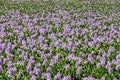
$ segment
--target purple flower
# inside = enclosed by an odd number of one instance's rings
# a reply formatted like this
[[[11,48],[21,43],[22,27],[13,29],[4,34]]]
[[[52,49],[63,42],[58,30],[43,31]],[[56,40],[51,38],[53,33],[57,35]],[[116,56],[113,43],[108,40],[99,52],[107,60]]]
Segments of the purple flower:
[[[72,35],[76,32],[74,30],[71,30],[70,34]]]
[[[41,63],[36,63],[35,65],[36,67],[40,67],[41,65]]]
[[[113,72],[113,68],[112,67],[108,68],[109,75],[110,74],[114,73]]]
[[[46,76],[47,74],[47,80],[52,80],[51,73],[47,73]]]
[[[53,77],[56,79],[61,79],[62,75],[59,73],[58,73]]]
[[[95,44],[93,42],[89,42],[88,44],[89,46],[93,46]]]
[[[92,61],[93,59],[91,54],[89,54],[88,57],[88,61]]]
[[[8,68],[12,68],[12,61],[9,61],[7,65]]]
[[[37,23],[37,18],[34,18],[33,21],[35,23]]]
[[[41,70],[38,68],[34,68],[34,71],[33,72],[37,75],[41,73]]]
[[[49,53],[47,54],[45,54],[46,59],[47,58],[51,57],[51,54]]]
[[[60,56],[60,54],[57,54],[57,55],[53,57],[55,61],[59,61],[58,60]]]
[[[75,57],[74,54],[69,54],[71,55],[67,56],[68,61],[69,60],[73,60],[73,57]]]
[[[97,65],[97,68],[99,68],[101,67],[101,63],[97,63],[96,67]]]
[[[52,33],[48,35],[54,42],[56,39],[56,35],[55,37],[54,33]]]
[[[50,65],[51,66],[53,66],[55,64],[54,60],[51,60]]]
[[[39,33],[40,31],[42,35],[45,35],[46,34],[46,30],[44,29],[39,29]]]
[[[29,15],[25,14],[24,17],[27,19],[29,19]]]
[[[30,65],[29,64],[26,68],[27,72],[31,71],[32,70],[32,66]]]
[[[43,59],[47,59],[46,58],[45,54],[41,54],[41,58]]]
[[[32,75],[31,80],[36,80],[36,76],[34,75]]]
[[[3,71],[3,69],[1,65],[0,66],[0,73],[4,72]]]
[[[86,77],[84,77],[83,80],[88,80],[88,78]]]
[[[2,65],[2,60],[0,58],[0,65]]]
[[[4,32],[0,32],[1,36],[0,34],[0,37],[4,38],[6,35],[6,33]]]
[[[75,64],[75,65],[77,69],[80,65],[80,62],[77,61]]]
[[[94,23],[90,25],[92,26],[90,27],[94,28],[98,27],[100,23]]]
[[[105,56],[104,58],[103,56],[100,61],[100,62],[102,65],[105,64],[106,60]]]
[[[82,67],[78,67],[76,73],[76,74],[80,75],[81,71],[82,71]]]
[[[120,60],[120,55],[119,53],[116,57],[116,60]]]
[[[120,38],[120,32],[119,30],[118,35]]]
[[[8,59],[10,59],[14,57],[14,55],[10,53],[8,53],[7,56]]]
[[[34,72],[33,71],[29,71],[29,75],[34,75]]]
[[[16,67],[11,67],[13,68],[8,69],[8,73],[9,75],[13,75],[17,70]]]
[[[72,80],[70,76],[66,76],[61,79],[63,80]]]
[[[45,78],[47,75],[44,73],[42,73],[42,78]]]
[[[4,51],[0,50],[0,54]]]
[[[22,61],[17,61],[17,65],[18,64],[22,66],[24,65],[24,62]]]
[[[31,56],[29,60],[28,64],[33,65],[35,64],[34,56]]]
[[[81,36],[84,36],[87,31],[88,33],[88,30],[86,29],[82,29]]]
[[[116,49],[114,47],[110,46],[108,50],[108,53],[110,53],[114,51]]]
[[[103,77],[99,80],[106,80],[105,77]]]
[[[118,80],[115,76],[113,79],[114,80]]]
[[[44,65],[48,63],[48,60],[46,59],[44,59],[43,64]]]
[[[52,68],[50,66],[49,68],[48,66],[47,71],[52,72]]]
[[[106,24],[105,26],[102,27],[102,30],[108,29],[107,28]]]
[[[83,80],[96,80],[92,77],[84,77]]]
[[[70,66],[71,65],[67,64],[63,66],[65,67],[64,68],[67,70],[69,70]]]
[[[112,60],[112,64],[116,64],[117,61],[114,59]]]
[[[106,67],[107,68],[111,67],[112,65],[112,63],[108,61]]]
[[[117,42],[120,42],[120,38],[117,38]]]
[[[71,28],[70,30],[70,24],[66,24],[65,26],[64,24],[64,31],[66,32],[70,32]]]
[[[116,64],[116,69],[119,70],[120,70],[120,64]]]

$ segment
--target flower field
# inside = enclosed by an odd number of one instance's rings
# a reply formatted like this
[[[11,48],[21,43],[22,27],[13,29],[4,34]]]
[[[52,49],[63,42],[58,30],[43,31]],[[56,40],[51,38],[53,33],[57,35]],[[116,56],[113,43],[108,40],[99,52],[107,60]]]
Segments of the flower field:
[[[48,0],[26,1],[11,2],[5,3],[0,0],[0,80],[120,80],[120,0]]]

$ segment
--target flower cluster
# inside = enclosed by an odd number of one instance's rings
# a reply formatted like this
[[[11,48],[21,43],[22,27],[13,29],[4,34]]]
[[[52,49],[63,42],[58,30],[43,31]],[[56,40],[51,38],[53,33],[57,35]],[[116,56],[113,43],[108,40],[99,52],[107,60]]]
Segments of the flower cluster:
[[[28,14],[26,9],[26,13],[22,13],[23,8],[22,7],[16,10],[7,10],[5,14],[0,16],[0,79],[3,75],[2,80],[11,78],[14,79],[18,79],[45,80],[43,79],[52,80],[94,80],[98,79],[103,80],[120,80],[120,74],[119,76],[120,70],[120,29],[119,25],[120,21],[119,17],[120,13],[111,9],[108,11],[112,14],[100,13],[100,11],[95,12],[88,9],[88,10],[84,12],[77,10],[73,10],[69,11],[61,9],[51,11],[47,9],[48,10],[42,10],[34,14]],[[73,7],[72,2],[66,2]],[[89,1],[85,2],[90,3]],[[83,2],[82,4],[84,4],[84,0]],[[81,8],[85,8],[84,6]]]

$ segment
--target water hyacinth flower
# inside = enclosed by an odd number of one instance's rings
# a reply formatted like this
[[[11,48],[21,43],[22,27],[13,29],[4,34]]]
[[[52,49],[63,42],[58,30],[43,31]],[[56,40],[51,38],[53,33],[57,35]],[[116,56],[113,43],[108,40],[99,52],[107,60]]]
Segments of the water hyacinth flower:
[[[100,80],[106,80],[105,77],[101,77],[103,78],[100,78]]]
[[[13,65],[12,61],[9,61],[7,64],[8,69],[13,67],[11,66]]]
[[[9,75],[13,75],[17,70],[17,68],[15,67],[10,68],[8,69],[8,73]]]
[[[3,69],[1,65],[0,66],[0,73],[4,72],[3,71]]]
[[[82,71],[82,67],[78,67],[76,71],[76,74],[80,75]]]
[[[4,64],[3,63],[1,59],[0,60],[0,65]]]
[[[120,64],[116,64],[116,70],[120,70]]]
[[[46,74],[48,80],[52,80],[51,73],[46,73]]]
[[[99,68],[101,67],[101,63],[97,63],[96,67],[97,65],[97,68]]]
[[[70,54],[68,57],[67,55],[67,59],[70,60],[75,60],[75,61],[79,59],[77,58],[76,58],[74,54]]]
[[[117,42],[120,42],[120,38],[117,38]]]
[[[47,77],[46,73],[42,73],[41,76],[42,74],[42,78],[46,78]]]
[[[27,72],[31,71],[32,70],[32,66],[28,64],[26,67]]]
[[[84,77],[83,80],[96,80],[92,77]]]
[[[38,68],[34,68],[33,73],[36,73],[34,74],[39,75],[41,72],[42,71]]]
[[[69,70],[70,66],[71,65],[68,64],[64,65],[65,70]]]
[[[33,21],[36,25],[37,22],[37,18],[34,18]]]
[[[115,50],[114,47],[110,46],[108,50],[108,53],[110,53],[114,51]]]
[[[34,72],[33,71],[29,71],[29,75],[32,75],[30,76],[34,75]]]
[[[35,65],[35,63],[34,56],[31,56],[28,63],[30,65]]]
[[[55,64],[54,60],[51,60],[50,65],[51,66],[53,66]]]
[[[98,27],[100,23],[93,23],[92,22],[91,27],[94,28]]]
[[[46,58],[45,54],[41,54],[41,58],[43,59],[47,59]]]
[[[88,46],[93,46],[95,44],[92,42],[87,43],[90,45]]]
[[[52,33],[48,35],[54,42],[56,39],[55,35],[53,34],[55,33]]]
[[[42,35],[45,35],[46,34],[46,30],[44,29],[39,29],[39,33],[40,31]]]
[[[35,75],[32,75],[31,79],[29,80],[37,80]]]
[[[113,68],[109,67],[111,68],[108,68],[109,75],[110,74],[114,73],[113,72]]]
[[[116,78],[116,77],[112,79],[114,80],[119,80]]]
[[[64,80],[71,80],[71,77],[69,76],[65,76],[61,79]]]
[[[91,54],[89,54],[88,57],[88,61],[90,61],[90,63],[93,59]]]
[[[48,63],[48,59],[44,59],[43,64],[44,65]]]
[[[62,77],[63,76],[59,73],[58,73],[53,77],[56,79],[61,79]]]
[[[41,65],[41,63],[36,63],[35,65],[36,67],[40,67]]]
[[[101,65],[104,65],[106,61],[106,58],[104,57],[102,57],[100,61]]]
[[[47,70],[48,72],[52,72],[52,68],[50,67],[48,67]]]
[[[49,53],[47,54],[45,54],[46,59],[47,58],[51,57],[51,54]]]
[[[111,67],[112,65],[112,63],[108,61],[106,67],[107,68]]]
[[[80,62],[77,61],[75,64],[75,65],[77,69],[80,65]]]
[[[7,56],[8,59],[10,59],[14,57],[14,55],[10,53],[8,53]]]
[[[23,66],[24,66],[24,61],[17,61],[16,65],[17,64]]]
[[[83,80],[88,80],[88,78],[86,77],[84,77]]]

